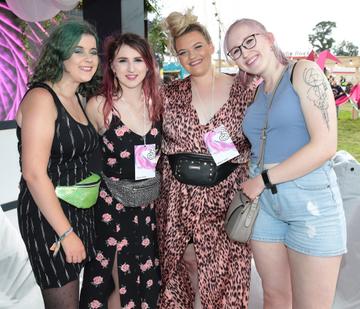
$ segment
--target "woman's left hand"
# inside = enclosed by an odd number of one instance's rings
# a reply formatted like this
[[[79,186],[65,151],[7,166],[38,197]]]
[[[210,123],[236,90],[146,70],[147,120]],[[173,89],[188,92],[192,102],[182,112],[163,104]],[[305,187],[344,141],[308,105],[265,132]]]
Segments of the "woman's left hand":
[[[260,175],[253,178],[251,178],[240,184],[240,187],[242,191],[246,196],[252,200],[253,200],[261,194],[265,187],[264,183]]]

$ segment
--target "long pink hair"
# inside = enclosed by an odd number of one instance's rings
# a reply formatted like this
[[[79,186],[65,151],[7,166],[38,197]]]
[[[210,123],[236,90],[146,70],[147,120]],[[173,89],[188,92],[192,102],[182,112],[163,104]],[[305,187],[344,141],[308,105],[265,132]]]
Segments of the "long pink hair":
[[[125,33],[123,34],[117,33],[106,37],[104,47],[105,57],[105,61],[101,94],[105,96],[105,102],[103,107],[104,121],[106,127],[110,126],[109,125],[108,117],[113,108],[113,97],[121,97],[123,91],[119,82],[111,68],[111,65],[117,53],[121,46],[126,45],[138,51],[143,59],[148,69],[142,85],[143,94],[150,113],[150,118],[153,122],[160,120],[163,107],[159,91],[159,76],[156,67],[156,61],[153,55],[153,53],[147,41],[142,37],[133,33]]]
[[[229,50],[228,41],[229,36],[235,27],[242,25],[246,25],[250,27],[255,28],[261,33],[265,34],[268,32],[264,25],[256,20],[252,19],[243,18],[236,21],[230,25],[226,32],[224,39],[224,50],[226,57]],[[275,43],[273,46],[273,51],[276,58],[281,64],[286,65],[290,62],[288,59],[278,46]],[[256,76],[248,73],[240,69],[239,70],[240,81],[245,87],[251,84]]]

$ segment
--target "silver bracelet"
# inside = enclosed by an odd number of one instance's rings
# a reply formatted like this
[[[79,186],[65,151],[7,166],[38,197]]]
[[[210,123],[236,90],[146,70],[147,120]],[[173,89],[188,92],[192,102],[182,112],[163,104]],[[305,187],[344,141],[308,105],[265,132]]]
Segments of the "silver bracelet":
[[[69,226],[71,227],[63,233],[53,244],[50,248],[50,251],[53,251],[53,257],[57,257],[56,256],[59,251],[61,245],[61,241],[73,231],[73,227]]]
[[[59,238],[58,242],[60,242],[73,231],[73,227],[69,226],[71,227],[63,233]]]

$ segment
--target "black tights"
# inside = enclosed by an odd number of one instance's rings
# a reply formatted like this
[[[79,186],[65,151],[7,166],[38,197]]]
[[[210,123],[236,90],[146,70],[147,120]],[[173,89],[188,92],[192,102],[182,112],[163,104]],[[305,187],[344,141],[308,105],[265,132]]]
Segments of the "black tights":
[[[68,283],[62,287],[58,288],[51,288],[42,290],[42,294],[45,306],[45,309],[79,309],[79,280],[75,280]]]

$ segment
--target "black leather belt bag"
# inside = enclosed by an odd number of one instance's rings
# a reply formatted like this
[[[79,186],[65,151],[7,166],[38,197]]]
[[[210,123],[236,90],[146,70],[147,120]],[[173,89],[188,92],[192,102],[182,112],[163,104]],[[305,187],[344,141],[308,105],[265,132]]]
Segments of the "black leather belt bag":
[[[217,166],[211,155],[195,153],[178,153],[176,154],[168,155],[168,159],[172,170],[173,176],[179,181],[186,184],[200,186],[211,187],[216,185],[229,176],[236,168],[238,164],[227,162]]]

